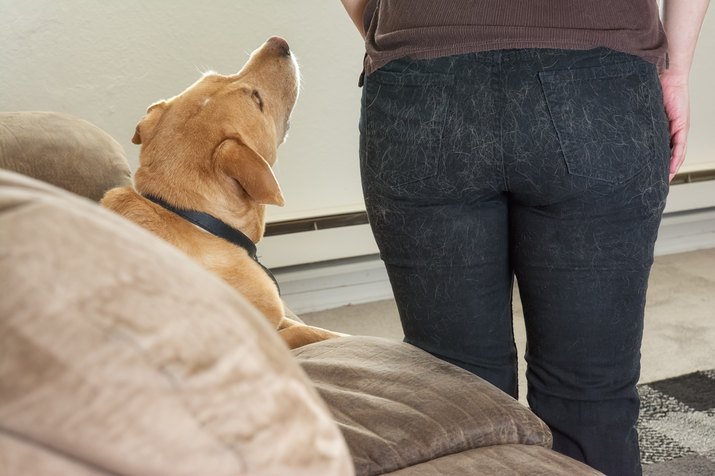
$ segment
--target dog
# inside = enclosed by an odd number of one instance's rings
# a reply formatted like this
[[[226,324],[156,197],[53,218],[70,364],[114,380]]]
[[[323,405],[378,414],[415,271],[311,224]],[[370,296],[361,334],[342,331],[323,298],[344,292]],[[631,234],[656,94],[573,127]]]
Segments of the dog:
[[[270,273],[255,258],[255,245],[264,235],[266,205],[284,205],[284,197],[271,167],[275,163],[277,148],[285,139],[289,126],[289,119],[299,92],[299,68],[287,42],[279,37],[272,37],[251,54],[245,66],[236,74],[227,76],[209,72],[177,96],[152,104],[138,124],[132,142],[140,145],[140,165],[135,174],[133,187],[115,188],[107,192],[101,202],[103,206],[142,226],[182,250],[244,295],[267,319],[291,349],[315,342],[344,335],[307,325],[286,317],[277,284]]]

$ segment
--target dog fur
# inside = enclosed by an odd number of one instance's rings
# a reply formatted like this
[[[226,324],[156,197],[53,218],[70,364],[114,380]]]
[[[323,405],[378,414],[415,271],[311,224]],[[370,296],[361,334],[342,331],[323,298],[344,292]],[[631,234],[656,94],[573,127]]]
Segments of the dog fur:
[[[291,348],[341,335],[287,318],[278,292],[272,279],[248,254],[246,250],[207,232],[144,197],[153,195],[178,208],[205,212],[241,231],[255,243],[263,237],[265,225],[265,205],[284,205],[283,194],[271,168],[275,162],[277,149],[286,137],[291,112],[298,96],[299,84],[298,66],[285,40],[273,36],[253,53],[246,64],[237,74],[226,76],[209,72],[179,95],[151,105],[137,126],[132,142],[141,144],[140,165],[135,175],[135,187],[116,188],[107,192],[102,201],[103,205],[147,229],[179,248],[234,287],[258,308]]]

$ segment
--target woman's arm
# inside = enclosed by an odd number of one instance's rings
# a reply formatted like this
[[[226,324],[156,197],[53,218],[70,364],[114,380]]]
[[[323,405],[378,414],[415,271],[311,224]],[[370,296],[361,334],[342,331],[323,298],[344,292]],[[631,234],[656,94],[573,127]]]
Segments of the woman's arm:
[[[368,0],[341,0],[342,4],[363,38],[365,37],[366,33],[364,30],[363,16]]]
[[[697,41],[709,0],[664,0],[663,15],[663,24],[668,40],[668,48],[669,64],[667,69],[662,72],[660,78],[663,90],[665,108],[670,124],[671,147],[670,178],[671,181],[684,161],[687,147],[687,138],[690,122],[690,111],[688,86],[690,70]]]

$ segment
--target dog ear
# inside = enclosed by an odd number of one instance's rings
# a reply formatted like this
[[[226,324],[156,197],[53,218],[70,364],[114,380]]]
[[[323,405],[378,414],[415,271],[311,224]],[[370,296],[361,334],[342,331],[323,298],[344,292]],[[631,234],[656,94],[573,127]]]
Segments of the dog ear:
[[[259,203],[283,206],[285,202],[282,192],[269,163],[259,154],[237,138],[225,139],[216,149],[214,153],[214,159],[219,169],[239,183],[253,200]]]
[[[142,144],[142,141],[148,139],[153,133],[153,129],[163,113],[166,106],[166,101],[159,101],[159,102],[152,104],[147,110],[146,114],[137,125],[135,131],[134,135],[132,138],[132,143],[137,144]]]

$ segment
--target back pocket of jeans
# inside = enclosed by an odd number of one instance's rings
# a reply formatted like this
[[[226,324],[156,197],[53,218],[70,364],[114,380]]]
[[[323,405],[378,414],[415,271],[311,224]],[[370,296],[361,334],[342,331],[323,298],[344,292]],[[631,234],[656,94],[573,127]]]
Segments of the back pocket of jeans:
[[[655,67],[643,61],[635,61],[591,68],[543,72],[539,76],[568,170],[570,174],[613,183],[624,182],[637,174],[654,156],[652,81],[657,79]]]
[[[389,186],[397,186],[422,181],[436,175],[438,171],[442,137],[447,111],[449,92],[453,79],[450,75],[415,72],[397,72],[378,70],[366,79],[365,118],[366,150],[362,160],[371,177]]]

